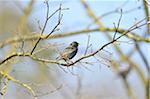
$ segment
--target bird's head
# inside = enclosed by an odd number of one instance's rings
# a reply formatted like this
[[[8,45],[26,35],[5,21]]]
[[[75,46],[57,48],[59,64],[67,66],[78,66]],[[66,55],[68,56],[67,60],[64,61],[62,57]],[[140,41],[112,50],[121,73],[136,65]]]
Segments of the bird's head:
[[[75,41],[71,43],[70,46],[74,47],[78,47],[79,43]]]

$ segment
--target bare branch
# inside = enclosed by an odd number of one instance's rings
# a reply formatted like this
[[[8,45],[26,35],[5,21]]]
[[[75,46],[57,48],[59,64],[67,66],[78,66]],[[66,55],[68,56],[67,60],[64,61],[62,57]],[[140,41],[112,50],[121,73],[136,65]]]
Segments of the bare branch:
[[[122,18],[122,10],[121,8],[121,13],[120,17],[118,21],[117,27],[115,27],[116,29],[115,33],[113,37],[113,41],[114,40],[118,31],[119,26]]]
[[[77,35],[83,34],[87,33],[86,34],[93,32],[94,33],[100,33],[97,31],[106,32],[114,32],[117,30],[114,28],[104,28],[102,29],[96,28],[92,29],[85,29],[73,32],[60,33],[49,36],[47,39],[52,39],[65,37]],[[2,48],[7,45],[20,42],[23,40],[26,41],[38,40],[36,39],[42,38],[42,40],[46,39],[46,36],[48,36],[43,34],[43,36],[42,36],[39,34],[36,35],[31,35],[33,36],[27,35],[28,36],[19,37],[17,36],[12,38],[11,36],[11,38],[6,40],[2,42],[0,42],[0,48]],[[136,35],[139,33],[131,32],[130,34],[124,35],[127,37],[136,41],[141,42],[149,43],[150,42],[150,38],[149,37],[145,38],[141,37],[142,36]],[[127,30],[119,28],[118,31],[119,34],[123,34],[126,30],[127,32]]]
[[[20,85],[23,86],[23,87],[28,89],[32,94],[34,98],[35,99],[37,99],[37,96],[33,89],[28,85],[24,83],[23,83],[18,80],[14,78],[8,74],[2,71],[0,71],[0,74],[5,78],[9,80],[7,81],[11,81]]]
[[[147,22],[150,21],[150,19],[149,15],[150,17],[149,13],[148,0],[143,0],[144,9],[146,18],[147,18]],[[147,33],[145,34],[149,34],[150,32],[150,25],[148,23],[147,26]]]
[[[39,95],[37,95],[37,97],[41,97],[47,95],[48,95],[57,91],[61,89],[62,89],[63,85],[61,84],[60,86],[53,90],[49,92],[43,93]]]
[[[92,53],[80,58],[74,62],[70,64],[61,64],[65,66],[69,66],[73,65],[78,62],[86,58],[93,56],[102,50],[109,45],[111,45],[112,44],[125,35],[138,28],[148,24],[147,22],[142,24],[138,26],[138,24],[139,24],[145,20],[147,18],[145,18],[141,20],[129,28],[128,31],[125,32],[120,36],[113,40],[108,43],[107,43],[100,48],[96,51]]]
[[[146,22],[146,23],[141,24],[140,23],[141,23],[147,18],[145,18],[141,20],[129,28],[128,31],[125,32],[121,35],[115,39],[107,43],[94,52],[85,56],[82,57],[76,60],[76,61],[69,64],[60,63],[60,62],[54,60],[50,60],[40,59],[33,56],[32,54],[28,53],[15,53],[9,56],[5,59],[0,62],[0,66],[1,65],[6,62],[10,60],[12,58],[18,56],[28,56],[35,60],[43,62],[52,63],[59,64],[57,65],[67,66],[68,67],[73,65],[82,60],[90,57],[93,56],[102,50],[106,47],[112,44],[122,37],[126,35],[132,31],[139,28],[140,27],[147,25],[145,24],[150,24]],[[137,25],[139,24],[140,24],[141,25]]]
[[[32,55],[39,42],[42,40],[42,36],[46,28],[47,24],[47,23],[51,17],[55,14],[57,14],[55,13],[59,11],[58,23],[56,25],[52,30],[46,37],[47,38],[54,32],[55,32],[56,29],[60,23],[60,22],[62,18],[61,16],[60,18],[61,12],[62,8],[61,10],[61,4],[59,8],[59,9],[55,11],[55,12],[50,15],[52,16],[49,16],[49,6],[48,1],[44,2],[46,3],[47,7],[46,19],[44,25],[40,34],[41,34],[41,35],[35,44],[31,52],[31,56]]]
[[[148,73],[148,77],[146,87],[146,95],[147,99],[149,99],[150,87],[150,69],[149,64],[145,56],[140,48],[138,43],[135,41],[135,45],[138,52],[142,59],[144,63]]]

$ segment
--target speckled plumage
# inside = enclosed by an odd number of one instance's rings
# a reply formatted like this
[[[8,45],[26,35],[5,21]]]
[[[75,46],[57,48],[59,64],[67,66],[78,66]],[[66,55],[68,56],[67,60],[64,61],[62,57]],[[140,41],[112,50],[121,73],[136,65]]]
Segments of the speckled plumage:
[[[67,61],[73,58],[76,54],[78,50],[78,42],[74,42],[76,41],[73,42],[66,48],[61,52],[59,57],[56,59],[60,60],[62,59],[66,61]]]

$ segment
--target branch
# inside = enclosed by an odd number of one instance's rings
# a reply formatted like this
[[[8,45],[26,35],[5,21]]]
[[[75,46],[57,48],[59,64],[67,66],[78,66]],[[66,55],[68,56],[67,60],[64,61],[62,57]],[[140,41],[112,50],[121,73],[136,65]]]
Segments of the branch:
[[[144,9],[146,18],[147,18],[147,22],[150,21],[149,12],[148,1],[147,0],[143,0]],[[147,28],[147,34],[149,34],[150,32],[150,25],[148,23]]]
[[[0,71],[0,75],[1,75],[7,79],[9,82],[9,80],[22,86],[28,89],[32,94],[34,98],[35,99],[37,99],[37,96],[33,89],[28,85],[24,83],[23,83],[18,80],[14,78],[8,74],[2,71]]]
[[[2,99],[4,99],[4,96],[6,92],[9,81],[7,78],[4,83],[4,85],[0,93],[2,97]]]
[[[58,61],[52,60],[41,59],[34,56],[29,53],[13,53],[13,54],[9,56],[2,61],[0,62],[0,66],[1,65],[7,62],[11,59],[15,57],[29,57],[34,60],[42,62],[51,63],[59,64],[60,66],[60,63]]]
[[[48,36],[43,34],[42,36],[39,34],[33,35],[29,35],[21,37],[19,37],[17,36],[6,40],[2,42],[0,42],[0,48],[2,48],[7,45],[10,44],[22,42],[22,40],[27,41],[31,41],[36,40],[40,38],[42,38],[42,40],[47,39],[52,39],[66,37],[77,35],[85,34],[93,32],[93,33],[108,32],[114,32],[117,30],[114,28],[104,28],[102,29],[97,28],[93,29],[85,29],[73,32],[60,33],[52,35],[47,38],[45,37]],[[138,35],[137,34],[139,33],[131,32],[130,34],[124,35],[127,37],[136,41],[140,42],[144,42],[149,43],[150,41],[150,37],[144,38]],[[119,28],[118,31],[119,34],[122,34],[127,31],[127,30]]]
[[[146,99],[149,99],[150,89],[150,69],[149,64],[145,56],[140,48],[139,44],[136,42],[135,43],[136,48],[144,63],[148,73],[148,77],[146,87]]]
[[[44,2],[46,3],[47,7],[46,19],[44,25],[40,34],[40,36],[36,43],[35,44],[31,52],[31,56],[32,55],[39,42],[42,40],[42,36],[46,28],[47,24],[47,23],[52,16],[58,11],[59,11],[59,15],[58,22],[52,30],[46,37],[47,38],[54,32],[60,23],[62,17],[60,17],[61,13],[61,4],[59,8],[59,9],[54,12],[54,13],[49,16],[49,6],[48,1]]]
[[[0,62],[0,66],[1,65],[6,62],[10,60],[12,58],[18,56],[28,56],[35,60],[43,62],[52,63],[59,64],[57,65],[67,66],[68,67],[73,65],[82,60],[90,57],[93,56],[102,50],[109,45],[113,44],[115,42],[122,37],[126,35],[132,31],[141,27],[150,23],[145,22],[147,23],[139,24],[142,22],[147,18],[145,18],[141,20],[129,28],[128,31],[125,32],[121,35],[115,39],[107,43],[94,52],[85,56],[84,56],[69,64],[60,63],[60,62],[54,60],[50,60],[40,59],[33,56],[32,54],[28,53],[15,53],[9,56],[5,59]]]
[[[116,29],[115,33],[113,37],[114,40],[118,31],[118,27],[119,28],[122,17],[122,10],[121,8],[121,13],[120,17],[118,21],[117,27],[115,27]]]
[[[108,43],[107,43],[100,48],[96,51],[92,53],[80,58],[74,62],[70,64],[64,64],[62,65],[69,66],[74,65],[76,63],[86,58],[93,56],[102,50],[109,45],[113,44],[115,42],[122,37],[134,30],[145,25],[150,24],[148,23],[147,22],[142,24],[138,26],[139,23],[143,22],[146,18],[143,19],[132,26],[128,29],[129,30],[125,32],[121,35],[115,39],[114,39]]]

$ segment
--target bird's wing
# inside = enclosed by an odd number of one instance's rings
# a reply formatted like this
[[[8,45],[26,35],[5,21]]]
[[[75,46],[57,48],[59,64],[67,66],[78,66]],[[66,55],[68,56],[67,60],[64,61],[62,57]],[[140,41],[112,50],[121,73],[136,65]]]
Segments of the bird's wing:
[[[77,50],[73,47],[68,47],[64,49],[60,54],[61,56],[65,56],[72,53],[74,50]]]
[[[73,49],[73,47],[69,47],[65,48],[61,53],[60,51],[60,56],[59,56],[55,59],[59,60],[63,58],[67,58],[68,56],[68,54],[72,53]]]

